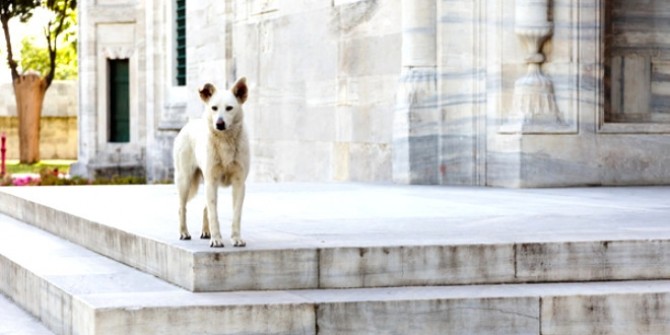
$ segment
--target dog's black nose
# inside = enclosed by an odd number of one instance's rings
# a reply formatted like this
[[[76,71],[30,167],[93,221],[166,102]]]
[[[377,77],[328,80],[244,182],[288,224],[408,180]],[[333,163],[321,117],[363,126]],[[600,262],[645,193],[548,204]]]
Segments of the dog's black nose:
[[[216,126],[217,130],[224,130],[226,129],[226,125],[224,120],[220,119],[218,121],[217,119]]]

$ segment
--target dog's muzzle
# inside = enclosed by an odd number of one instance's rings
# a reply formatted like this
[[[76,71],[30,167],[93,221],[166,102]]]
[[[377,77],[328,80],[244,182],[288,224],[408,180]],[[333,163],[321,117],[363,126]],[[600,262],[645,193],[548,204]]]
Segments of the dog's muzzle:
[[[222,131],[226,129],[226,125],[224,120],[222,119],[218,119],[216,123],[216,129]]]

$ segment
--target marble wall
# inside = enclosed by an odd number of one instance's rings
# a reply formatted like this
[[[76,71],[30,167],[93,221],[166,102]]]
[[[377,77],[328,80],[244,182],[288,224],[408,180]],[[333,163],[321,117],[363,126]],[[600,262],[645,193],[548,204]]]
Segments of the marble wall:
[[[251,132],[255,179],[265,181],[349,180],[368,181],[386,181],[391,179],[391,143],[394,100],[399,71],[401,36],[397,23],[400,19],[400,8],[392,1],[235,1],[233,36],[234,73],[246,76],[251,84],[250,98],[245,110]]]
[[[666,77],[670,70],[665,58],[666,5],[663,0],[636,1],[572,0],[371,0],[295,1],[263,0],[187,1],[187,84],[179,87],[174,83],[174,10],[172,1],[141,0],[116,3],[81,3],[82,97],[80,105],[80,161],[85,166],[128,163],[143,167],[150,180],[169,179],[172,174],[171,149],[173,137],[188,119],[199,116],[202,106],[195,91],[207,81],[224,88],[240,76],[247,76],[251,95],[244,109],[252,143],[252,179],[259,181],[359,181],[516,187],[653,184],[670,183],[670,170],[665,153],[670,143]],[[126,146],[109,146],[99,131],[106,128],[100,60],[125,52],[132,62],[134,136]],[[108,24],[125,25],[127,33],[112,35],[100,31]]]
[[[442,112],[440,182],[444,184],[461,184],[515,187],[537,187],[601,185],[662,184],[670,183],[670,171],[664,149],[670,142],[667,126],[660,115],[643,122],[632,118],[616,121],[607,115],[611,102],[606,94],[611,74],[606,69],[611,59],[616,56],[606,42],[612,38],[607,28],[619,20],[630,22],[630,19],[612,18],[608,6],[623,7],[625,2],[555,0],[546,2],[546,23],[551,26],[537,53],[529,52],[529,43],[519,26],[538,25],[522,15],[528,3],[538,4],[544,1],[465,1],[456,6],[454,1],[441,1],[437,48],[443,48],[439,65],[441,85],[439,106]],[[662,75],[663,67],[657,66],[656,71],[630,81],[650,80],[641,87],[651,87],[652,106],[658,111],[664,108]],[[658,6],[665,6],[662,1],[648,1],[634,13],[625,11],[638,20],[663,15]],[[655,19],[644,27],[636,24],[632,30],[645,36],[658,36],[665,28]],[[528,83],[529,73],[537,77],[536,69],[542,77],[533,94],[546,100],[536,99],[535,108],[523,85]],[[630,53],[663,52],[660,46],[651,43],[641,48],[633,47],[626,50]],[[532,72],[530,68],[532,63],[539,65]]]

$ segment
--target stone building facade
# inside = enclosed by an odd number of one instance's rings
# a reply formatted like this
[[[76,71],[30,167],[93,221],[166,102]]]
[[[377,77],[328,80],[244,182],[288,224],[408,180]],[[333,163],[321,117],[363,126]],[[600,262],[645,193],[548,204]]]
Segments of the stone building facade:
[[[171,177],[171,149],[173,137],[188,118],[198,117],[202,110],[195,91],[207,81],[226,87],[239,76],[247,76],[251,93],[245,109],[252,145],[252,179],[259,181],[372,181],[426,184],[532,187],[595,185],[670,184],[670,47],[669,2],[662,0],[492,0],[244,0],[97,0],[80,3],[80,136],[79,161],[72,169],[83,174],[142,172],[152,181]],[[124,143],[110,142],[110,65],[115,60],[128,60],[129,138]],[[185,86],[177,82],[179,43],[185,44]],[[181,6],[185,5],[185,42],[179,40],[178,21]]]

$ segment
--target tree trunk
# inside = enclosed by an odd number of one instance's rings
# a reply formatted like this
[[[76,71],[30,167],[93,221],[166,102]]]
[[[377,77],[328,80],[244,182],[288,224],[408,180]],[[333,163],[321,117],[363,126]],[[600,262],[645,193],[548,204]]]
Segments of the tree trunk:
[[[28,73],[30,74],[20,75],[13,83],[19,121],[19,140],[20,162],[24,164],[32,164],[39,161],[40,120],[42,107],[47,86],[45,80],[36,74]]]

